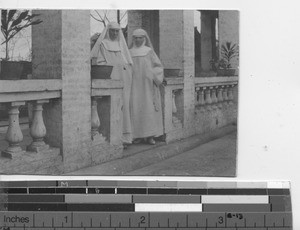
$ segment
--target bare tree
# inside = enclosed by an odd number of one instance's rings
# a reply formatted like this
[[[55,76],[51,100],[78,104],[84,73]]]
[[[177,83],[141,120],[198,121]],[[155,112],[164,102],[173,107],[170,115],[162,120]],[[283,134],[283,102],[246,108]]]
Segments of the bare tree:
[[[116,11],[116,15],[111,15],[111,12],[114,12],[110,10],[93,10],[91,14],[91,17],[95,20],[103,24],[104,28],[111,20],[115,20],[120,24],[121,24],[127,14],[127,11],[125,10],[118,10]]]

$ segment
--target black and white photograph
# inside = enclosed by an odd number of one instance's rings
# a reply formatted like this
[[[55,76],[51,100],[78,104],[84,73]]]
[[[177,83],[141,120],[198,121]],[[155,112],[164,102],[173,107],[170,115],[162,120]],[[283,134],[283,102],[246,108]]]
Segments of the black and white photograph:
[[[32,9],[1,9],[1,66],[0,89],[0,173],[5,174],[80,175],[96,175],[217,176],[235,177],[236,173],[237,143],[237,115],[239,71],[239,12],[235,10],[113,10],[93,9],[89,10],[53,9],[40,10]]]

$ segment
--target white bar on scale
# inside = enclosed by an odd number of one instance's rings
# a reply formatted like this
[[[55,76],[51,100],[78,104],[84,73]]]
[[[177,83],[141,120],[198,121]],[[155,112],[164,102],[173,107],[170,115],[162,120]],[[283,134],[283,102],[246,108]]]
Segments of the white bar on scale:
[[[173,203],[136,203],[135,206],[135,212],[202,212],[202,204],[195,204]]]
[[[268,204],[269,202],[269,196],[265,195],[203,195],[201,198],[201,203],[210,204],[216,203],[221,204],[253,204],[251,203],[258,204]]]

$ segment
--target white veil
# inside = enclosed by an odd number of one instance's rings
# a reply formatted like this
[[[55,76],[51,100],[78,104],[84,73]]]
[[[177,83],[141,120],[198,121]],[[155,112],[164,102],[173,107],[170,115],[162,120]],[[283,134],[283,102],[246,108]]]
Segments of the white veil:
[[[91,49],[91,54],[90,58],[93,59],[93,58],[97,58],[99,53],[101,44],[105,44],[103,42],[104,40],[108,40],[111,41],[111,40],[109,36],[109,29],[119,29],[118,40],[120,50],[124,60],[126,64],[132,64],[133,62],[128,49],[125,39],[119,24],[115,22],[110,22],[105,28],[97,40],[92,50]]]

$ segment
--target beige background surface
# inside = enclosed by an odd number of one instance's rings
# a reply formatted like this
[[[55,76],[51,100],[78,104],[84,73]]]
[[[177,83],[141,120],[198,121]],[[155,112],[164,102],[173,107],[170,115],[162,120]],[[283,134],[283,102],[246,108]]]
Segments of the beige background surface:
[[[17,7],[22,8],[108,8],[129,8],[152,9],[156,8],[165,9],[175,8],[180,9],[184,8],[195,9],[235,9],[240,10],[240,29],[241,33],[240,40],[240,89],[238,148],[238,175],[237,180],[292,180],[292,197],[294,216],[294,229],[300,229],[300,207],[300,172],[299,168],[300,140],[300,78],[298,68],[300,61],[300,34],[299,29],[300,15],[298,11],[298,5],[296,0],[286,1],[270,1],[246,0],[242,1],[234,0],[184,1],[184,5],[181,1],[151,1],[137,3],[133,0],[127,1],[116,0],[112,1],[64,1],[64,4],[52,1],[26,1],[0,0],[0,7],[7,8]],[[8,177],[1,176],[2,181]],[[18,177],[19,180],[26,177]]]

